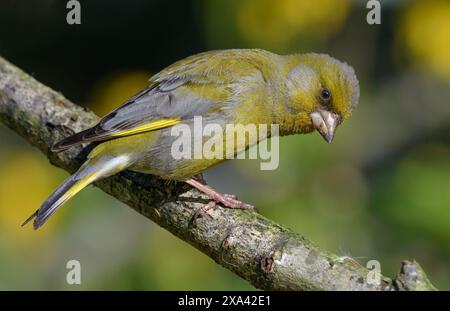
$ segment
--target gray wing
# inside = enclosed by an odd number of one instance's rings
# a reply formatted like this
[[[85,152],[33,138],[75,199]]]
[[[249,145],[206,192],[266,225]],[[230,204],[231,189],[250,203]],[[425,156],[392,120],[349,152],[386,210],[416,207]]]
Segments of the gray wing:
[[[254,54],[268,56],[267,52],[259,50],[249,50],[244,52],[237,50],[225,50],[198,54],[177,62],[158,73],[150,79],[150,86],[137,94],[122,105],[104,117],[93,127],[65,139],[53,146],[52,151],[60,151],[81,143],[109,139],[126,134],[136,128],[142,128],[147,131],[157,129],[151,126],[146,129],[145,125],[160,121],[169,120],[176,118],[180,121],[190,119],[197,115],[203,116],[224,113],[224,110],[237,103],[234,97],[233,86],[244,77],[259,73],[255,79],[263,81],[264,72],[260,71],[261,64],[255,62]],[[175,125],[168,121],[160,123],[169,126]]]
[[[170,120],[181,121],[190,119],[198,115],[207,115],[212,109],[217,113],[224,104],[224,102],[205,98],[198,94],[189,90],[185,85],[190,80],[169,80],[154,84],[138,93],[122,105],[105,116],[94,126],[88,129],[73,135],[62,140],[52,147],[52,151],[57,152],[82,143],[109,139],[126,135],[129,131],[137,128],[141,128],[146,131],[164,127],[174,125]],[[145,125],[149,125],[147,130]]]

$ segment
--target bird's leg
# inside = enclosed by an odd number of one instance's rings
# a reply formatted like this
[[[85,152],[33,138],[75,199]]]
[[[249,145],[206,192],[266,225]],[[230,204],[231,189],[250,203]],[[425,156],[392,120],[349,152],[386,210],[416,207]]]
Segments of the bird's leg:
[[[206,180],[204,178],[202,173],[200,173],[196,175],[191,178],[199,182],[204,185],[207,185]],[[233,194],[224,194],[226,193],[222,194],[224,197],[233,199],[237,200],[237,196]]]
[[[223,194],[219,193],[210,187],[201,183],[195,179],[191,178],[185,182],[192,186],[198,190],[208,195],[214,202],[222,204],[224,207],[236,209],[254,209],[253,206],[242,202],[236,199],[236,196],[231,195],[227,194]]]

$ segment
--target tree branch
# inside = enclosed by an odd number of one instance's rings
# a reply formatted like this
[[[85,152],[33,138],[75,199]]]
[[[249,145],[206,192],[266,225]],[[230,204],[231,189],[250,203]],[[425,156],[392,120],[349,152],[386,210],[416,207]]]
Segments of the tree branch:
[[[128,205],[144,216],[152,220],[175,235],[203,252],[218,263],[245,279],[258,288],[269,290],[430,290],[434,289],[421,268],[416,262],[403,262],[400,274],[393,280],[383,276],[378,284],[370,284],[368,277],[370,271],[350,258],[343,258],[321,249],[302,236],[271,221],[253,211],[217,208],[210,212],[211,217],[205,217],[198,220],[195,226],[190,225],[194,211],[208,201],[207,197],[181,183],[174,183],[169,185],[153,176],[125,172],[96,183],[96,186]],[[79,147],[72,148],[64,152],[55,154],[50,151],[50,146],[60,139],[93,125],[98,119],[93,113],[72,103],[60,94],[43,85],[19,69],[0,57],[0,121],[19,134],[32,145],[40,149],[49,159],[51,163],[73,173],[83,161],[86,151]]]

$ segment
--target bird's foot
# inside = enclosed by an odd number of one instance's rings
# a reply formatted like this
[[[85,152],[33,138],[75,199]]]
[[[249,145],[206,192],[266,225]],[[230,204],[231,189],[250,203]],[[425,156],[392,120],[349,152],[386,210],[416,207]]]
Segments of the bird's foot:
[[[255,209],[255,207],[251,205],[238,200],[236,196],[231,194],[223,194],[216,191],[210,187],[194,179],[190,179],[185,182],[206,194],[210,197],[212,201],[200,208],[196,210],[192,220],[195,224],[196,219],[205,215],[210,210],[218,203],[227,208],[236,209]]]
[[[213,191],[209,193],[206,193],[211,199],[217,203],[219,203],[225,207],[235,209],[254,209],[254,206],[251,205],[238,200],[236,196],[231,194],[225,194],[219,193],[211,189]]]

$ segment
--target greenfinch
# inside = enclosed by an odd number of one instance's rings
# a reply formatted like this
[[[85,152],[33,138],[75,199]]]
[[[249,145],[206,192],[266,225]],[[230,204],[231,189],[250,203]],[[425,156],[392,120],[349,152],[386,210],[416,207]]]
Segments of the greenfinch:
[[[83,143],[98,142],[77,172],[64,181],[24,223],[34,219],[33,226],[36,229],[43,225],[55,211],[73,196],[89,184],[127,169],[138,172],[152,174],[168,180],[184,181],[211,197],[211,204],[207,204],[202,212],[218,203],[228,208],[252,208],[248,204],[238,201],[235,196],[220,193],[208,186],[197,176],[210,167],[224,161],[224,156],[206,159],[190,158],[175,159],[171,154],[171,148],[176,138],[171,133],[171,129],[179,124],[192,125],[195,117],[201,116],[207,124],[277,124],[280,136],[318,131],[327,142],[331,143],[338,125],[349,118],[358,103],[359,97],[359,83],[352,67],[327,55],[311,53],[281,56],[261,49],[207,51],[174,63],[150,78],[148,87],[105,116],[94,126],[64,139],[53,146],[52,151],[58,152]],[[237,153],[261,141],[257,139],[235,147],[232,152]]]

